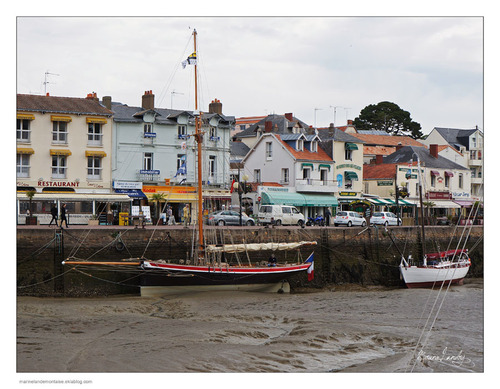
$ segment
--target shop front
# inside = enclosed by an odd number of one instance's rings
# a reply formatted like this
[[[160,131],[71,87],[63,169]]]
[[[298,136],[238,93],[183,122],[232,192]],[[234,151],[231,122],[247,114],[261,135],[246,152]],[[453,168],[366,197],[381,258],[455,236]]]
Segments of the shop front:
[[[195,187],[187,186],[154,185],[143,185],[142,191],[147,197],[147,202],[149,206],[153,205],[153,209],[151,209],[151,215],[159,215],[163,218],[167,212],[169,206],[176,222],[182,221],[184,217],[184,208],[187,206],[189,210],[189,214],[191,219],[198,213],[197,200],[198,202],[197,190]],[[155,198],[154,194],[159,194],[163,195],[161,199]]]

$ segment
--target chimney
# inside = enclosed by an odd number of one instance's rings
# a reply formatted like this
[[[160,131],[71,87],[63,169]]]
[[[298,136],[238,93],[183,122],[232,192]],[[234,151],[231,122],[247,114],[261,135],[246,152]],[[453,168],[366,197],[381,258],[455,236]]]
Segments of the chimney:
[[[347,124],[348,126],[352,126],[353,125],[353,121],[351,120],[347,120]]]
[[[148,91],[145,91],[143,96],[142,97],[142,108],[146,110],[153,110],[154,108],[154,95],[151,90]]]
[[[437,159],[438,157],[438,145],[436,144],[431,144],[429,148],[429,149],[431,156],[432,156]]]
[[[284,115],[287,120],[289,121],[293,121],[293,113],[285,113],[285,115]]]
[[[102,104],[109,110],[111,110],[112,103],[112,99],[111,96],[103,96],[102,100]]]
[[[212,113],[216,113],[222,115],[222,104],[219,99],[214,99],[209,105],[209,113],[214,114]]]
[[[375,164],[378,165],[383,164],[383,155],[376,155]]]
[[[96,93],[94,92],[90,93],[88,93],[86,99],[88,99],[98,101],[98,98]]]
[[[265,132],[268,133],[272,131],[272,122],[270,121],[265,121]]]
[[[396,147],[396,151],[400,150],[403,146],[401,142],[399,142]]]

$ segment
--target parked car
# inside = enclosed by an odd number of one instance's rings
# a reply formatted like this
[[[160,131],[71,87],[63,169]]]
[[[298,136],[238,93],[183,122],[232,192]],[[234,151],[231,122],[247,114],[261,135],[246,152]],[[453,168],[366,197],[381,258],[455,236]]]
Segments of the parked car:
[[[333,221],[335,226],[344,225],[348,226],[349,227],[354,225],[365,226],[366,226],[366,220],[359,213],[352,211],[338,211]]]
[[[378,224],[387,226],[388,225],[398,225],[398,220],[397,216],[393,213],[389,212],[374,212],[370,220],[371,224]],[[399,219],[399,225],[402,225],[401,219]]]
[[[208,224],[213,225],[217,225],[221,226],[228,225],[240,225],[240,213],[235,211],[229,210],[224,210],[209,214],[208,219]],[[246,213],[242,212],[242,225],[250,226],[255,225],[255,221],[251,218],[246,215]]]
[[[258,217],[258,222],[264,225],[268,224],[283,225],[298,225],[302,226],[305,222],[304,215],[298,211],[296,207],[292,206],[280,205],[262,205],[259,210]]]

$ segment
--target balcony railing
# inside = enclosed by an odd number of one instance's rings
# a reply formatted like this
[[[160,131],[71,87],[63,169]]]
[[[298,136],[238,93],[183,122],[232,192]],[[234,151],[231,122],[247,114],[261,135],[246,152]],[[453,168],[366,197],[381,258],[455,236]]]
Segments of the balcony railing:
[[[313,179],[307,178],[309,179],[298,179],[295,181],[295,185],[297,192],[312,192],[327,193],[338,192],[338,182],[335,180],[327,180]]]

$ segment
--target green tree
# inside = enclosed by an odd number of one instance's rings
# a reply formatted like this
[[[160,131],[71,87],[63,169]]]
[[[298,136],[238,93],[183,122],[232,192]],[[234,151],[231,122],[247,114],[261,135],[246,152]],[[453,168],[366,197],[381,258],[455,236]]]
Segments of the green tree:
[[[381,130],[393,135],[407,135],[415,139],[420,139],[423,135],[420,124],[412,120],[409,112],[402,109],[395,103],[386,101],[375,104],[371,104],[362,109],[359,116],[355,119],[353,123],[358,130]]]
[[[155,203],[156,213],[158,220],[160,216],[160,203],[165,200],[166,197],[164,193],[154,193],[151,198]]]

